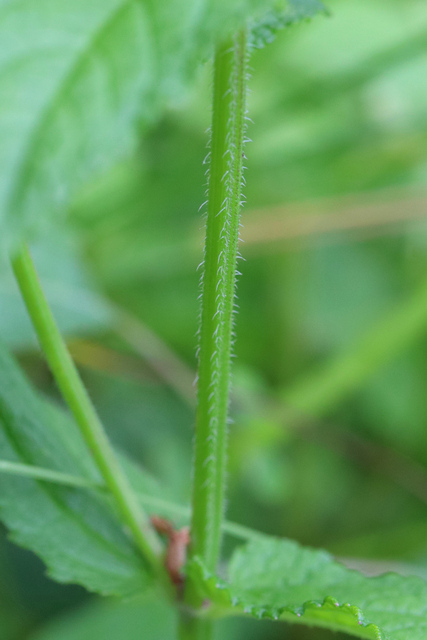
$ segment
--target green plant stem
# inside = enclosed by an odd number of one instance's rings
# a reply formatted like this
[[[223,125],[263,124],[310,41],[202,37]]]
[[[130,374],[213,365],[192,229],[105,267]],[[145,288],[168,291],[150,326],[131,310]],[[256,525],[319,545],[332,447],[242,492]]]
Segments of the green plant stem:
[[[213,620],[199,618],[185,611],[184,612],[180,612],[178,634],[179,640],[212,640],[213,636]]]
[[[28,249],[24,245],[12,261],[13,270],[33,324],[50,367],[64,398],[69,406],[105,481],[114,498],[123,522],[128,528],[137,546],[146,560],[156,573],[163,574],[164,571],[161,558],[162,546],[147,517],[139,505],[135,495],[119,465],[108,439],[69,353],[46,300]]]
[[[76,476],[41,467],[14,462],[0,460],[0,472],[17,476],[30,478],[70,487],[81,488],[89,488],[102,489],[103,487],[97,483],[84,477]]]
[[[4,473],[8,474],[56,484],[66,486],[78,488],[84,488],[102,491],[106,491],[106,486],[95,481],[80,476],[76,476],[53,470],[46,468],[14,462],[4,460],[0,460],[0,473]],[[191,516],[191,507],[182,505],[160,498],[136,491],[136,496],[141,503],[152,510],[156,510],[158,514],[167,516],[171,518],[175,517],[182,518],[189,520]],[[250,540],[259,539],[265,536],[263,533],[240,524],[228,521],[223,521],[223,532],[238,539],[245,540]]]
[[[194,461],[193,494],[192,502],[193,514],[191,528],[192,554],[201,556],[209,570],[215,571],[220,551],[226,477],[227,430],[230,381],[230,363],[232,348],[232,337],[242,180],[244,135],[245,129],[246,72],[247,56],[246,33],[242,30],[232,43],[227,43],[218,50],[214,63],[213,103],[207,217],[199,350],[198,391]]]

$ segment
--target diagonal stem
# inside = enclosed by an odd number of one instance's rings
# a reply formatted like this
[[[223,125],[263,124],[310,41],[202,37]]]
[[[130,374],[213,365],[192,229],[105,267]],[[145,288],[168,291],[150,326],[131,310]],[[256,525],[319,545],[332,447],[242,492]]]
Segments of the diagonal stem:
[[[77,423],[106,483],[114,498],[123,522],[128,528],[137,546],[145,559],[155,572],[164,578],[161,556],[162,546],[146,515],[139,505],[135,495],[119,465],[110,443],[74,364],[47,302],[28,248],[24,245],[12,260],[12,266],[23,298],[49,365],[64,398],[71,410]]]
[[[69,474],[46,468],[0,459],[0,474],[4,473],[35,480],[47,482],[59,485],[77,488],[83,488],[101,491],[106,491],[105,485],[81,476],[74,476]],[[154,511],[158,514],[171,517],[185,518],[187,521],[191,516],[191,510],[189,506],[174,503],[168,500],[140,492],[136,489],[136,496],[141,503],[150,510]],[[227,521],[223,522],[223,531],[229,535],[242,540],[258,540],[264,537],[265,534],[240,524]]]

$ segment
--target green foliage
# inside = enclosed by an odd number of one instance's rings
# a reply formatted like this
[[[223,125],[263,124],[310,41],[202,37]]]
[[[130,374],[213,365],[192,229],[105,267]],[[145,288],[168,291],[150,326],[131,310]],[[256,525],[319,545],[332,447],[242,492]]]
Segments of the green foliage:
[[[0,172],[2,176],[0,199],[2,242],[9,245],[45,226],[54,213],[65,209],[79,186],[108,168],[136,147],[138,123],[144,126],[159,115],[171,98],[178,99],[192,79],[200,61],[211,55],[216,40],[224,38],[250,15],[260,15],[271,3],[267,0],[190,2],[179,0],[157,3],[146,0],[64,1],[59,5],[55,0],[25,0],[25,2],[8,2],[0,4],[0,39],[2,46],[0,65],[2,95],[7,97],[0,113]]]
[[[323,3],[319,0],[289,0],[285,9],[274,9],[267,11],[265,15],[254,23],[251,29],[251,44],[257,48],[261,48],[273,41],[278,31],[285,27],[303,20],[309,19],[318,13],[326,11]]]
[[[116,640],[120,637],[124,637],[128,640],[140,640],[142,632],[148,640],[168,640],[173,637],[176,615],[173,608],[160,600],[152,598],[136,598],[128,602],[102,601],[97,601],[90,603],[70,615],[65,616],[49,625],[37,633],[31,635],[29,640],[91,640],[95,639]]]
[[[328,363],[310,375],[306,375],[301,382],[297,382],[283,394],[287,405],[298,415],[326,415],[331,406],[337,405],[374,372],[383,367],[418,336],[424,330],[427,314],[427,291],[426,282],[422,281],[414,292],[395,309],[388,312],[384,319],[378,322],[347,350],[343,350]]]
[[[254,213],[245,280],[240,296],[238,355],[245,375],[246,395],[238,388],[233,400],[232,467],[229,474],[231,517],[282,535],[332,548],[344,556],[383,558],[393,570],[406,571],[402,558],[418,564],[410,569],[425,576],[425,517],[426,489],[424,324],[426,315],[425,230],[405,221],[426,205],[397,192],[398,238],[371,238],[356,244],[351,225],[360,223],[358,196],[313,205],[319,223],[302,253],[286,251],[286,230],[277,217]],[[172,0],[162,3],[150,0],[62,3],[61,12],[51,0],[0,1],[0,88],[7,99],[0,107],[0,148],[2,237],[7,244],[46,225],[58,211],[64,212],[77,189],[139,146],[139,138],[162,113],[168,114],[160,129],[147,136],[132,161],[103,176],[104,185],[75,216],[102,288],[150,325],[193,365],[196,279],[185,271],[194,269],[200,245],[193,237],[193,213],[201,199],[195,176],[202,154],[206,106],[186,103],[182,112],[172,110],[192,86],[198,63],[209,58],[216,44],[249,17],[255,47],[271,41],[279,28],[323,10],[317,0],[289,0],[288,4],[256,0]],[[425,88],[419,81],[425,70],[425,23],[417,0],[392,2],[352,0],[337,7],[336,20],[320,21],[310,29],[294,29],[254,61],[254,100],[249,197],[252,206],[425,182]],[[56,580],[75,582],[100,593],[126,595],[144,590],[150,580],[106,491],[42,481],[33,465],[89,483],[101,480],[72,421],[33,393],[6,356],[0,355],[0,447],[22,477],[0,474],[0,510],[14,540],[41,555]],[[272,618],[340,631],[372,640],[419,640],[425,636],[425,582],[390,574],[372,580],[342,567],[326,553],[300,547],[289,540],[270,540],[239,526],[226,525],[230,533],[257,541],[233,555],[226,584],[195,559],[187,571],[211,606],[204,612],[258,627],[261,638],[283,637],[282,626],[256,623],[250,618]],[[117,336],[102,336],[113,375],[107,385],[82,372],[102,417],[114,437],[173,484],[175,495],[187,499],[191,415],[173,403],[153,378],[140,390],[141,367],[121,369]],[[97,637],[139,634],[140,627],[149,638],[174,636],[170,608],[138,602],[127,604],[95,603],[91,612],[42,632],[41,637]],[[49,296],[64,332],[94,331],[109,322],[109,310],[93,295],[84,298],[57,300],[57,282],[87,287],[78,265],[61,256],[49,260],[50,248],[43,250],[48,278],[56,281]],[[188,522],[190,510],[168,502],[155,484],[125,459],[121,463],[136,493],[144,493],[148,511]],[[0,335],[21,348],[31,337],[6,275],[1,274]],[[9,600],[0,607],[1,633],[11,640],[29,634]],[[8,592],[17,568],[1,561],[1,597]],[[291,215],[289,228],[304,235],[304,206]],[[347,229],[334,250],[325,241],[324,229]],[[379,200],[394,221],[394,194]],[[297,638],[330,637],[300,628],[293,632]],[[132,394],[121,374],[136,373]],[[52,389],[41,366],[38,383]],[[24,568],[22,581],[33,591]],[[350,227],[336,219],[340,211]]]
[[[198,582],[201,595],[211,601],[214,612],[218,615],[247,614],[255,617],[279,620],[328,628],[371,640],[408,640],[408,629],[412,640],[423,640],[427,629],[427,617],[425,604],[427,596],[427,584],[419,578],[387,574],[373,578],[368,578],[335,562],[328,553],[303,547],[292,541],[265,537],[252,542],[235,552],[230,562],[228,581],[224,581],[206,571],[201,560],[196,557],[188,567],[188,575]]]
[[[0,517],[10,530],[12,539],[18,544],[34,551],[44,560],[52,577],[61,582],[72,582],[84,585],[87,589],[105,594],[127,595],[144,590],[150,583],[150,579],[140,558],[124,531],[109,500],[97,492],[89,492],[26,478],[19,478],[1,474]],[[74,424],[63,412],[37,397],[24,378],[15,364],[2,347],[0,351],[0,375],[2,382],[0,389],[0,438],[2,458],[11,461],[43,467],[100,482],[100,478],[92,459]]]
[[[145,640],[171,640],[175,637],[176,617],[176,609],[160,599],[148,596],[143,598],[133,598],[129,601],[105,600],[93,600],[71,612],[60,615],[54,620],[38,629],[35,633],[31,633],[27,640],[114,640],[123,637],[127,640],[140,640],[142,633]],[[229,638],[235,640],[254,640],[258,637],[256,622],[242,618],[228,618],[218,622],[216,632],[214,636],[215,640],[223,640]],[[264,629],[270,625],[264,623]]]

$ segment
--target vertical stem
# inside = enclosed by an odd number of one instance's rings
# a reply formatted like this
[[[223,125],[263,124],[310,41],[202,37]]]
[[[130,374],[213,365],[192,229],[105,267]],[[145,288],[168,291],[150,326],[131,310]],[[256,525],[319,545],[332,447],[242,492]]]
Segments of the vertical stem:
[[[213,636],[213,620],[199,618],[187,612],[180,612],[179,621],[178,636],[179,640],[212,640]]]
[[[233,41],[220,48],[215,56],[212,123],[207,217],[199,349],[198,394],[194,459],[192,535],[192,554],[201,556],[209,570],[215,571],[220,551],[226,477],[228,414],[233,320],[241,199],[246,102],[246,73],[247,58],[246,31],[241,31]]]
[[[12,266],[26,306],[50,367],[64,398],[69,406],[106,483],[115,499],[124,524],[128,527],[137,546],[145,559],[157,573],[164,574],[160,555],[163,548],[147,517],[140,507],[134,493],[120,467],[104,430],[69,353],[46,300],[28,249],[24,246],[12,261]]]

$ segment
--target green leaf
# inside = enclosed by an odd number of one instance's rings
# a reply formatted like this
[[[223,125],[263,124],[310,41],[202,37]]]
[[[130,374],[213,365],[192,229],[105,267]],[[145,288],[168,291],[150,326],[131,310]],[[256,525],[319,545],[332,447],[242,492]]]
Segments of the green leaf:
[[[224,582],[206,571],[200,559],[196,558],[188,567],[188,575],[196,582],[203,598],[211,600],[212,613],[220,615],[248,614],[258,618],[265,618],[322,627],[373,640],[423,640],[427,633],[427,584],[419,578],[387,574],[373,578],[369,578],[336,562],[327,552],[304,548],[292,541],[275,539],[265,536],[237,550],[230,562],[228,582]]]
[[[169,640],[176,638],[177,616],[177,609],[156,598],[134,598],[130,601],[103,600],[96,599],[75,610],[56,617],[44,625],[33,634],[26,636],[26,640],[115,640],[123,638],[130,640]],[[227,638],[234,640],[248,640],[248,636],[252,639],[263,637],[253,633],[254,621],[241,618],[227,618],[218,622],[215,629],[214,640],[223,640]]]
[[[176,625],[176,613],[174,609],[159,599],[136,598],[129,602],[114,602],[104,600],[91,602],[75,611],[66,614],[47,624],[33,635],[29,635],[29,640],[89,640],[97,639],[114,640],[121,638],[128,640],[141,640],[142,636],[146,640],[168,640],[174,637],[174,632]]]
[[[259,17],[272,6],[272,0],[169,0],[162,2],[147,0],[33,0],[1,0],[0,5],[0,93],[3,97],[0,113],[0,175],[0,224],[3,242],[9,245],[45,226],[53,214],[64,211],[79,187],[137,148],[139,127],[158,117],[169,101],[179,99],[191,82],[200,61],[209,57],[217,40],[223,39],[245,19],[251,16]]]
[[[285,27],[311,18],[318,13],[322,12],[326,13],[326,9],[321,0],[288,0],[284,9],[278,8],[274,8],[270,10],[258,21],[254,23],[251,29],[251,44],[258,49],[273,41],[279,31]]]
[[[125,595],[141,592],[151,584],[151,579],[139,555],[123,529],[107,496],[98,491],[68,487],[33,479],[0,474],[0,518],[7,526],[14,542],[37,553],[45,561],[50,576],[58,581],[79,583],[90,590],[104,594]],[[91,457],[76,427],[64,412],[38,398],[13,361],[0,345],[0,450],[3,459],[13,462],[35,465],[102,483]],[[144,478],[140,473],[138,478],[139,490],[144,486]],[[152,485],[147,482],[147,492],[152,491]]]

